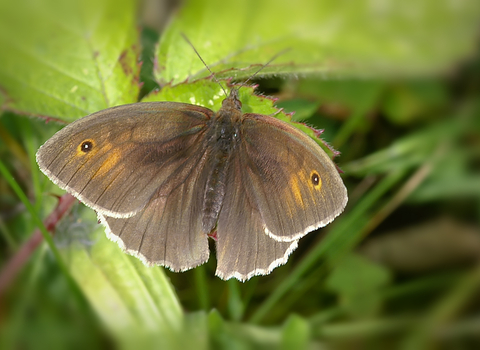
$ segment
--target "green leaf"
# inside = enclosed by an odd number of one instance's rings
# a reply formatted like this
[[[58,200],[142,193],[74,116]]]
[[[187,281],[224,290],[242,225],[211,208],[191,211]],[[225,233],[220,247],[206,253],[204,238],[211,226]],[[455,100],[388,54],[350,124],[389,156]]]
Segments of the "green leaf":
[[[133,0],[68,1],[56,0],[21,0],[17,1],[0,1],[0,85],[6,97],[6,108],[25,114],[51,116],[71,121],[90,113],[113,106],[136,101],[139,90],[138,81],[139,67],[137,63],[138,53],[138,33],[135,25],[137,1]]]
[[[137,258],[127,255],[119,248],[117,244],[107,239],[102,226],[96,224],[95,212],[82,206],[74,218],[60,227],[56,237],[57,245],[63,246],[62,251],[64,257],[68,264],[70,271],[97,314],[109,331],[125,344],[141,339],[147,341],[152,338],[163,337],[165,342],[174,341],[182,329],[184,320],[182,311],[178,300],[169,281],[161,267],[146,267]],[[70,241],[66,246],[58,241],[59,236],[69,237]],[[78,233],[79,229],[84,232],[83,236]]]
[[[470,168],[474,160],[475,151],[466,153],[459,144],[452,146],[446,151],[435,165],[435,168],[425,182],[421,184],[417,190],[410,196],[409,200],[417,202],[429,202],[441,199],[445,200],[455,198],[480,198],[480,178],[477,173],[471,173]]]
[[[218,349],[278,349],[281,341],[281,333],[279,327],[261,327],[242,323],[225,321],[216,310],[212,310],[208,316],[208,324],[211,342],[211,348]]]
[[[381,305],[382,297],[379,292],[381,287],[383,287],[389,283],[391,279],[389,271],[383,267],[375,264],[360,256],[353,254],[349,254],[343,258],[330,275],[326,283],[329,289],[336,292],[340,298],[340,303],[352,314],[356,316],[368,316],[376,313]]]
[[[380,81],[372,80],[332,80],[304,79],[298,83],[297,91],[303,95],[307,96],[320,102],[325,109],[332,111],[344,116],[346,120],[336,135],[332,142],[335,147],[339,147],[343,145],[354,132],[361,130],[366,132],[372,126],[366,114],[373,110],[380,99],[384,86]]]
[[[152,93],[144,97],[141,102],[162,101],[167,101],[187,103],[198,105],[217,111],[221,108],[222,102],[226,97],[223,87],[228,94],[231,88],[222,81],[222,86],[216,82],[206,79],[190,83],[186,83],[173,86],[167,85],[160,90]],[[253,87],[241,87],[239,91],[239,96],[242,103],[242,111],[245,113],[255,113],[269,115],[277,114],[279,110],[273,106],[273,100],[261,96],[255,95]],[[284,115],[280,119],[286,120],[290,118]]]
[[[472,52],[477,32],[477,23],[480,17],[480,6],[476,1],[419,0],[373,2],[367,0],[349,1],[324,1],[298,0],[294,5],[288,0],[270,0],[237,2],[234,6],[227,6],[220,0],[193,1],[189,0],[162,35],[158,51],[157,79],[162,83],[179,83],[187,79],[194,80],[210,74],[180,33],[185,33],[210,68],[220,77],[246,78],[250,76],[273,57],[286,49],[291,49],[282,54],[262,70],[261,74],[314,73],[325,75],[358,76],[377,76],[437,72],[446,68],[456,61]]]
[[[466,125],[459,119],[449,120],[442,122],[433,124],[423,128],[402,138],[395,140],[391,145],[384,149],[372,153],[365,157],[343,165],[342,169],[351,174],[357,176],[362,176],[383,173],[397,169],[407,168],[422,164],[434,154],[435,150],[441,143],[453,140],[466,130]]]
[[[319,107],[319,102],[311,102],[307,100],[303,99],[291,99],[293,100],[282,101],[277,104],[279,107],[284,108],[287,113],[294,113],[292,117],[292,121],[300,122],[305,120],[311,117]]]
[[[308,349],[311,336],[311,331],[309,323],[303,318],[299,316],[295,315],[291,315],[287,320],[284,326],[282,334],[282,340],[281,349],[289,350],[290,349]]]
[[[401,125],[407,125],[419,120],[425,119],[430,111],[432,120],[436,114],[434,112],[440,110],[443,105],[448,101],[447,91],[440,81],[432,80],[418,80],[405,82],[392,87],[388,90],[383,102],[382,107],[383,111],[388,119],[393,123]]]

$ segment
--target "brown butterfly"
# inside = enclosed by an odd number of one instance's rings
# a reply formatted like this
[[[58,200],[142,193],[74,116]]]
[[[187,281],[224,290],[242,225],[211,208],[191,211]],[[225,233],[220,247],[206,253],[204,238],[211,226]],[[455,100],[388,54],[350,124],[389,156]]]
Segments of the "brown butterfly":
[[[265,275],[287,261],[289,255],[297,246],[297,241],[309,232],[326,225],[342,212],[347,202],[347,191],[333,162],[316,142],[294,127],[273,117],[251,113],[242,114],[237,88],[232,90],[217,113],[203,107],[183,103],[167,102],[134,103],[97,112],[71,123],[48,140],[37,152],[37,161],[41,170],[55,183],[95,210],[106,229],[107,235],[129,253],[138,257],[147,265],[163,265],[174,271],[184,271],[205,263],[209,257],[208,236],[216,238],[217,266],[216,275],[223,279],[235,278],[244,281],[256,275]]]

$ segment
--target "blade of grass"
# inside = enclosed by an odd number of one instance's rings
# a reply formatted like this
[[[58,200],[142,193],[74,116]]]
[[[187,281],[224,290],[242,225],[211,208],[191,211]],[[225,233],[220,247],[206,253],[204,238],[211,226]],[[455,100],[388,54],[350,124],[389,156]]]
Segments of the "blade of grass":
[[[39,140],[38,142],[38,134],[32,132],[32,124],[28,122],[21,124],[22,130],[23,138],[27,152],[29,163],[30,174],[31,174],[34,193],[36,198],[38,199],[42,193],[40,189],[40,172],[36,171],[33,171],[33,169],[38,169],[38,166],[36,162],[36,152],[38,149]],[[42,204],[41,201],[37,200],[35,206],[36,211],[39,212]]]
[[[435,304],[422,320],[404,340],[400,349],[425,349],[432,345],[432,340],[436,338],[438,334],[443,334],[442,329],[449,323],[468,301],[475,297],[480,286],[480,263],[474,269],[469,272],[442,298]]]
[[[358,338],[364,339],[373,336],[377,337],[382,334],[389,334],[403,330],[414,324],[414,319],[406,317],[400,318],[386,318],[370,320],[364,320],[352,322],[339,323],[327,325],[323,325],[314,331],[315,335],[324,338],[334,340]]]
[[[17,340],[21,339],[22,327],[22,321],[26,316],[27,308],[31,302],[35,288],[33,288],[39,276],[42,264],[42,260],[44,259],[46,250],[42,249],[35,257],[32,262],[25,285],[20,291],[20,294],[17,299],[19,302],[15,304],[13,314],[10,319],[9,330],[8,332],[4,332],[4,337],[2,337],[1,344],[3,349],[15,349]]]
[[[0,219],[0,233],[7,243],[8,247],[11,251],[13,251],[17,250],[18,246],[18,244],[15,239],[14,236],[10,230],[1,218]]]
[[[81,300],[84,300],[82,293],[78,286],[69,272],[57,248],[54,243],[52,238],[34,208],[21,188],[15,180],[13,176],[1,160],[0,161],[0,172],[25,206],[29,212],[33,221],[39,229],[45,241],[46,241],[56,260],[60,269],[65,276],[72,292]]]
[[[210,301],[209,297],[207,280],[204,265],[194,269],[195,288],[197,292],[197,296],[199,305],[201,309],[206,310],[210,310]]]
[[[239,321],[243,318],[244,306],[240,293],[239,282],[234,279],[227,280],[229,293],[228,300],[228,309],[229,315],[231,320],[235,321]]]

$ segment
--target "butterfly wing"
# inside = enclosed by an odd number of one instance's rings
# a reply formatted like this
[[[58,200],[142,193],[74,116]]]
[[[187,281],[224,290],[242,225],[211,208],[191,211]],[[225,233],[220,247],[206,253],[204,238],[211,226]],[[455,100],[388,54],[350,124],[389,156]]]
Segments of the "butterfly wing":
[[[286,263],[289,255],[297,246],[297,241],[289,242],[279,242],[266,235],[263,228],[264,224],[255,198],[242,162],[242,155],[236,152],[231,159],[227,175],[226,191],[217,226],[217,241],[216,245],[217,259],[217,266],[216,275],[223,279],[234,277],[243,282],[256,275],[267,275],[276,267]]]
[[[184,271],[202,264],[209,259],[208,232],[202,232],[202,217],[203,191],[207,182],[208,169],[205,165],[206,156],[200,152],[190,155],[189,162],[176,171],[155,193],[143,210],[129,218],[116,218],[101,216],[100,219],[107,229],[107,235],[129,253],[140,258],[146,265],[163,265],[174,271]]]
[[[152,103],[140,103],[116,107],[95,113],[70,124],[57,133],[42,146],[37,153],[37,161],[41,169],[52,181],[78,198],[87,205],[102,214],[113,217],[130,217],[146,206],[153,195],[175,170],[187,163],[192,154],[203,153],[206,147],[203,141],[207,122],[214,113],[205,108],[185,104],[168,102],[154,102]]]
[[[333,162],[315,141],[297,129],[284,122],[272,117],[255,114],[244,114],[241,132],[241,145],[239,152],[242,156],[242,165],[248,175],[245,184],[253,195],[262,219],[264,232],[274,239],[280,241],[292,241],[297,240],[312,230],[326,225],[342,212],[347,202],[347,191]]]
[[[180,103],[156,102],[120,106],[95,113],[70,124],[55,135],[41,147],[37,154],[37,160],[41,169],[52,181],[73,194],[86,204],[96,210],[102,223],[106,225],[108,236],[130,253],[139,257],[147,264],[159,264],[167,266],[176,271],[189,269],[205,262],[209,255],[207,234],[201,231],[201,214],[203,195],[198,195],[205,186],[208,170],[205,166],[207,149],[205,137],[208,122],[213,114],[209,109]],[[84,152],[82,145],[89,141],[88,151]]]

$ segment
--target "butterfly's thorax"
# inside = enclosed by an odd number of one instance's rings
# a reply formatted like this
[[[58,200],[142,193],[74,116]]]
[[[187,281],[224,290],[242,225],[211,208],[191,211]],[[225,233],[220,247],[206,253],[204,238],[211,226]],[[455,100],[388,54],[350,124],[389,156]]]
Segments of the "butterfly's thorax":
[[[230,158],[233,151],[237,146],[242,113],[240,109],[240,105],[235,95],[230,95],[224,102],[222,107],[215,116],[212,121],[210,138],[212,146],[210,150],[210,170],[204,194],[204,198],[202,214],[203,214],[202,223],[204,232],[209,233],[215,228],[225,195],[226,181],[227,172]]]

